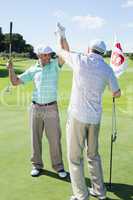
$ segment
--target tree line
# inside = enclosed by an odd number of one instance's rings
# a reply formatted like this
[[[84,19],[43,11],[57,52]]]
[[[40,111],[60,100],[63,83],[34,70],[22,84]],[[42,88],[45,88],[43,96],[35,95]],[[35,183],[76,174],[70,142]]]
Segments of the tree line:
[[[22,57],[37,58],[36,54],[34,53],[34,49],[32,45],[26,43],[26,41],[24,40],[22,35],[18,33],[13,33],[12,38],[12,48],[13,56],[16,56],[16,58],[19,54]],[[7,33],[3,34],[2,32],[2,28],[0,26],[0,54],[4,57],[8,55],[9,51],[10,35],[11,34]],[[105,57],[111,57],[111,55],[112,51],[110,49],[109,52],[108,50],[104,56]],[[125,53],[126,57],[127,56],[131,59],[133,59],[133,53]]]
[[[31,58],[36,56],[34,52],[34,49],[32,45],[26,43],[26,42],[21,34],[17,33],[13,33],[12,36],[12,52],[16,53],[17,54],[24,54]],[[8,33],[3,34],[2,32],[2,28],[0,26],[0,53],[4,55],[8,55],[9,51],[10,38],[10,34]]]

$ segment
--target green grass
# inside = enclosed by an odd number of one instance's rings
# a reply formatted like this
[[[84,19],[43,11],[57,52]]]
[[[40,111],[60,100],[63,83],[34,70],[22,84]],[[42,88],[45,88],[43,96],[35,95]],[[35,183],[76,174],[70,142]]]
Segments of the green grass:
[[[32,84],[28,84],[27,86],[13,87],[10,93],[5,92],[5,88],[8,84],[7,72],[3,64],[0,68],[0,162],[1,175],[0,178],[0,200],[68,200],[71,193],[71,183],[57,179],[55,175],[44,175],[37,178],[31,178],[29,174],[31,169],[30,158],[30,134],[28,112],[31,96]],[[113,175],[112,180],[113,184],[112,191],[108,191],[107,196],[111,199],[118,200],[116,199],[129,200],[133,199],[133,123],[133,71],[129,70],[129,69],[133,69],[133,61],[129,60],[129,67],[127,71],[120,79],[119,82],[122,89],[122,97],[116,102],[117,114],[117,119],[118,137],[113,150]],[[111,125],[112,103],[112,97],[107,89],[105,92],[103,103],[103,115],[100,136],[100,148],[103,164],[105,182],[108,183],[109,179],[109,169],[110,147]],[[70,94],[71,86],[72,72],[65,67],[60,73],[59,88],[59,103],[62,132],[63,160],[64,158],[65,168],[68,170],[66,151],[65,127],[67,115],[67,110]],[[44,136],[43,145],[43,156],[45,167],[49,171],[53,172],[50,161],[48,143]],[[26,68],[36,62],[32,60],[24,60],[15,62],[15,68],[18,73],[20,73]],[[86,162],[85,171],[86,177],[90,178]],[[91,200],[96,199],[91,197]]]

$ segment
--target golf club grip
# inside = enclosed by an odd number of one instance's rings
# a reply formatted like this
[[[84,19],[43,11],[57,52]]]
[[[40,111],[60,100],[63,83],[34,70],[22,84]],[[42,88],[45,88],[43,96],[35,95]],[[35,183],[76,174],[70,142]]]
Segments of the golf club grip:
[[[9,57],[11,60],[12,52],[12,30],[13,24],[14,23],[10,22],[10,29],[9,42]]]
[[[13,24],[14,23],[10,22],[10,44],[12,41],[12,30]]]

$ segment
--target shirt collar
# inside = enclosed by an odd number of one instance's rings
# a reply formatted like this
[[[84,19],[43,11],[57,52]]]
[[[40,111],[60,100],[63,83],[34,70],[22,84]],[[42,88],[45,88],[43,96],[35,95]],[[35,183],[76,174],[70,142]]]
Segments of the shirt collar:
[[[92,52],[88,54],[88,56],[93,57],[93,58],[103,60],[103,57],[100,55],[93,52]]]
[[[43,66],[38,59],[38,62],[37,60],[36,66],[39,67],[43,68],[44,67],[49,66],[49,64],[53,63],[55,59],[51,59],[50,61],[51,62]]]
[[[52,62],[50,61],[51,62],[45,65],[42,65],[40,61],[38,60],[37,62],[37,66],[43,68],[47,66]]]

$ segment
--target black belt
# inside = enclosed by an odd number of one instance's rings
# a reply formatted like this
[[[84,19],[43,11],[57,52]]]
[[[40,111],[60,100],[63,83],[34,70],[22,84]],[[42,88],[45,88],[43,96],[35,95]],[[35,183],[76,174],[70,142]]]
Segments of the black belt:
[[[50,105],[57,104],[57,101],[55,101],[48,103],[44,104],[40,104],[34,101],[31,102],[34,104],[40,106],[49,106]]]

